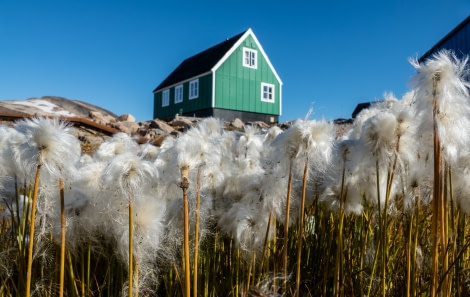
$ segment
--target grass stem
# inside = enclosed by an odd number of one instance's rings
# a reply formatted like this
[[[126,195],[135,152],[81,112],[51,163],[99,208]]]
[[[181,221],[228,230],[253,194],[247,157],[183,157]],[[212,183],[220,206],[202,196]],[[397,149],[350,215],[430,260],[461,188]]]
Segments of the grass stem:
[[[33,189],[32,205],[31,209],[30,230],[29,236],[28,259],[27,263],[26,284],[26,291],[25,296],[30,297],[31,287],[32,270],[33,254],[34,239],[35,231],[35,220],[37,200],[41,168],[41,162],[37,166],[34,186]]]
[[[59,181],[60,200],[61,222],[61,236],[60,259],[60,277],[59,282],[60,280],[59,293],[59,297],[62,297],[64,293],[64,281],[65,259],[65,251],[66,229],[65,212],[65,208],[64,185],[63,180],[60,176]]]
[[[288,268],[288,240],[289,226],[290,204],[292,188],[293,172],[293,164],[290,160],[289,172],[288,185],[286,201],[285,221],[284,224],[284,240],[282,260],[283,262],[283,274],[284,278],[283,287],[283,294],[287,296],[287,290]]]

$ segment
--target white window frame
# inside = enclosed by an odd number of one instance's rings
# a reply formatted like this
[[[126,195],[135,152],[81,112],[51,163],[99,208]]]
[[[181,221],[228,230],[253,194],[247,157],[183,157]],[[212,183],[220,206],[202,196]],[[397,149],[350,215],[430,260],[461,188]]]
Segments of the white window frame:
[[[169,105],[170,91],[169,89],[162,91],[162,107],[170,106]]]
[[[274,103],[275,101],[275,85],[273,84],[266,83],[262,82],[261,85],[261,101],[270,103]],[[268,90],[265,90],[265,88],[268,88]],[[271,98],[268,97],[271,96]],[[270,91],[269,89],[270,87]]]
[[[246,67],[254,69],[257,69],[257,50],[249,48],[243,47],[243,59],[242,57],[243,62],[243,66]]]
[[[199,79],[194,79],[189,82],[189,100],[194,99],[199,97]]]
[[[175,93],[174,102],[175,104],[183,102],[183,84],[182,84],[175,86]]]

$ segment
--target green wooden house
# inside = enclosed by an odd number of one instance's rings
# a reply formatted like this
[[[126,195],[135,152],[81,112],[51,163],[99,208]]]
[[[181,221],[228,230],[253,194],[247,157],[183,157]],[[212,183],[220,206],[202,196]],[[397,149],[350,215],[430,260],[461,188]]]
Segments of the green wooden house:
[[[260,120],[269,123],[276,123],[282,110],[282,82],[258,40],[251,29],[247,30],[183,61],[154,91],[154,118],[171,119],[177,114],[186,116],[207,117],[212,116],[229,121],[238,118],[244,121],[253,121]]]

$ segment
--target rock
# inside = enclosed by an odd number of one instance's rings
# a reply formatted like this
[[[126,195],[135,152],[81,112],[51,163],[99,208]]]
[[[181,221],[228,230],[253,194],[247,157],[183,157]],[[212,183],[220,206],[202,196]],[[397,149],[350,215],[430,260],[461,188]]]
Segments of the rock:
[[[165,132],[166,133],[170,133],[174,131],[174,128],[169,125],[161,120],[155,119],[151,121],[149,126],[151,127],[149,128],[156,128],[161,130]]]
[[[127,133],[132,135],[137,134],[139,129],[139,125],[135,122],[122,121],[114,124],[111,126],[113,127],[120,130],[122,132]]]
[[[169,124],[173,126],[182,126],[186,129],[190,128],[193,124],[191,120],[186,117],[176,116]]]
[[[139,128],[138,133],[139,135],[143,137],[147,136],[148,137],[150,133],[151,132],[147,129],[143,129]]]
[[[130,129],[123,124],[123,122],[118,122],[113,124],[112,123],[112,127],[119,130],[120,131],[124,133],[128,134],[130,133]]]
[[[283,130],[286,130],[290,128],[292,125],[292,123],[288,122],[282,122],[284,123],[280,123],[278,126]]]
[[[170,132],[170,135],[176,137],[178,137],[182,135],[183,133],[177,130],[173,130],[175,131]]]
[[[167,134],[167,133],[160,129],[156,128],[151,128],[147,129],[149,130],[151,135],[162,135]]]
[[[120,116],[119,116],[118,120],[121,121],[131,122],[135,122],[136,121],[134,116],[130,114],[124,114]]]
[[[165,138],[169,136],[168,134],[164,135],[158,135],[152,138],[149,142],[151,144],[156,146],[160,146],[165,139]]]
[[[139,125],[141,129],[149,129],[150,127],[149,122],[138,122]]]
[[[255,126],[256,126],[261,129],[269,129],[270,127],[269,125],[262,121],[256,121],[252,122],[248,122],[248,124]]]
[[[108,122],[105,117],[101,112],[97,111],[90,111],[89,114],[89,118],[93,120],[95,122],[104,125],[106,125]]]
[[[83,135],[78,136],[78,140],[79,139],[81,143],[82,153],[91,154],[93,154],[98,148],[105,140],[106,137],[91,135],[86,135],[86,133],[79,133]]]
[[[104,118],[108,123],[116,123],[116,118],[110,115],[105,115]]]
[[[104,117],[102,113],[98,111],[90,111],[89,114],[89,118],[93,119],[104,120]]]
[[[235,118],[230,124],[230,126],[231,126],[237,129],[243,129],[245,125],[239,118]]]

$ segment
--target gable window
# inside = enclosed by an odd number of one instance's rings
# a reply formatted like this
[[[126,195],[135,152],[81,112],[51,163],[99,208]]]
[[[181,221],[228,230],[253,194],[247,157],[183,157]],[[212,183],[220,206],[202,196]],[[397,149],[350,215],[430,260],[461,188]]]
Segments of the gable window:
[[[198,97],[199,93],[199,81],[200,80],[196,79],[189,82],[189,99],[194,99]]]
[[[175,103],[179,103],[183,101],[183,85],[179,85],[175,87],[175,97],[174,101]]]
[[[253,49],[243,47],[243,66],[246,67],[256,69],[257,67],[257,51]]]
[[[162,92],[162,107],[168,106],[169,104],[169,96],[170,98],[169,90],[166,90]]]
[[[275,86],[272,84],[265,83],[261,83],[261,101],[266,102],[274,103],[274,95]]]

